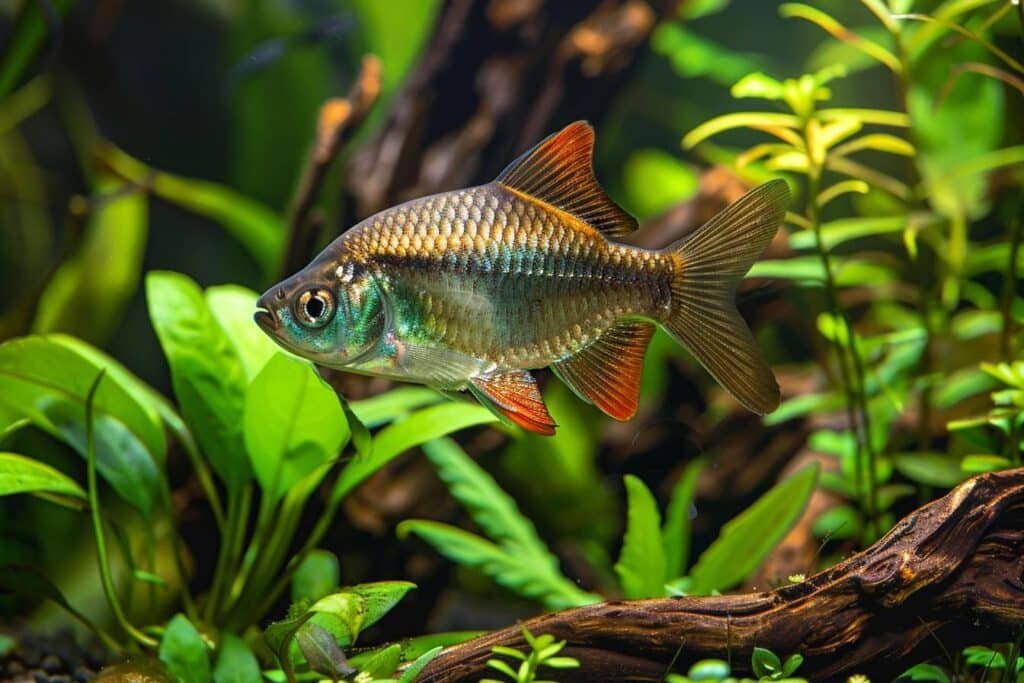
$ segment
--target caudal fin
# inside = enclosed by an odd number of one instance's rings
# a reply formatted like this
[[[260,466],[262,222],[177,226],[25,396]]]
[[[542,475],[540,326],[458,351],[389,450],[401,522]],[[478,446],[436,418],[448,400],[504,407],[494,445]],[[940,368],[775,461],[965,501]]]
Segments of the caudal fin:
[[[773,180],[750,191],[692,234],[666,248],[674,259],[674,273],[671,286],[671,311],[664,324],[670,333],[683,343],[717,381],[748,409],[762,415],[773,411],[780,402],[779,388],[773,373],[762,356],[750,331],[736,308],[735,295],[739,282],[765,249],[782,222],[789,199],[789,190],[784,180]]]

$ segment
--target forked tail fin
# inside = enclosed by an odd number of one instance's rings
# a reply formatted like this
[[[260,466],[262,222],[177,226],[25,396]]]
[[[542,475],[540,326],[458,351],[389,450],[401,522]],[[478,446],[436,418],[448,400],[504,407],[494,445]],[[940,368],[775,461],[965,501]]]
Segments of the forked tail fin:
[[[674,271],[671,286],[671,310],[664,324],[670,333],[683,343],[717,381],[748,409],[762,415],[773,411],[780,402],[779,388],[773,373],[759,351],[752,334],[736,308],[735,295],[739,282],[765,249],[783,221],[790,192],[785,181],[773,180],[750,191],[692,234],[664,249],[673,257]]]

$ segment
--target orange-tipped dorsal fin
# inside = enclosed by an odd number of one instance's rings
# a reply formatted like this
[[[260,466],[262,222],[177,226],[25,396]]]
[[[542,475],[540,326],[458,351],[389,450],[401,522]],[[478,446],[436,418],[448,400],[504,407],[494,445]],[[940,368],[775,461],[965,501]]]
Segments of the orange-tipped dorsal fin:
[[[646,350],[655,330],[654,324],[642,321],[622,321],[613,326],[581,351],[552,365],[552,369],[580,398],[595,405],[606,414],[618,420],[628,420],[634,416],[638,406],[641,377]]]
[[[497,183],[551,205],[575,216],[612,238],[624,236],[637,229],[637,221],[609,198],[595,177],[592,165],[594,134],[593,128],[587,122],[577,121],[545,139],[511,163],[496,179]]]
[[[514,370],[506,372],[497,372],[471,378],[470,390],[489,408],[529,431],[548,436],[555,434],[556,425],[549,413],[534,378],[528,370]]]

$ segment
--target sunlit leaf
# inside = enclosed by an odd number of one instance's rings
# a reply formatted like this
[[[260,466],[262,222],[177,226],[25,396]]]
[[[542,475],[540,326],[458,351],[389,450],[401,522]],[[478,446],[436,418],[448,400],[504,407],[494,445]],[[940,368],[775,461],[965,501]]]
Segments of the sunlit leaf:
[[[51,494],[86,501],[85,491],[74,480],[46,464],[25,456],[7,452],[0,452],[0,497],[4,496],[23,493]]]
[[[676,157],[657,149],[641,149],[630,156],[626,163],[623,173],[623,183],[629,208],[642,220],[660,213],[692,197],[697,192],[699,180],[696,171]]]
[[[798,117],[788,114],[761,112],[740,112],[728,114],[713,118],[689,132],[682,140],[682,145],[686,148],[691,148],[708,138],[725,131],[738,128],[775,127],[795,129],[801,125]]]
[[[291,596],[292,602],[298,602],[304,600],[315,601],[334,591],[338,588],[340,577],[339,563],[336,555],[328,550],[317,549],[310,552],[303,560],[296,570],[292,579]]]
[[[213,683],[249,683],[260,679],[260,669],[258,661],[244,641],[230,633],[223,633],[219,645],[219,651],[213,671]]]
[[[436,391],[425,387],[409,386],[402,386],[391,389],[373,397],[349,402],[349,406],[355,414],[367,427],[372,428],[388,423],[416,409],[439,403],[446,400],[444,396]]]
[[[746,75],[732,86],[730,93],[735,98],[755,98],[771,100],[781,99],[783,95],[782,85],[779,81],[760,72],[754,72]]]
[[[209,652],[205,642],[195,626],[182,614],[177,614],[168,624],[161,640],[158,652],[159,658],[180,683],[211,683],[211,674]]]
[[[0,402],[14,414],[31,421],[34,425],[69,444],[84,457],[86,452],[85,431],[85,402],[88,390],[100,370],[92,361],[69,348],[46,337],[25,337],[0,344]],[[117,382],[103,382],[95,396],[95,439],[98,471],[121,498],[148,516],[164,491],[164,481],[160,471],[166,452],[166,442],[162,428],[152,412],[143,407]]]
[[[899,60],[894,54],[877,43],[849,30],[835,19],[826,13],[810,6],[798,3],[785,3],[779,7],[783,17],[798,17],[814,23],[834,37],[848,43],[883,64],[896,74],[902,73],[902,68]]]
[[[960,464],[957,458],[943,453],[916,452],[892,454],[891,458],[896,470],[905,477],[916,483],[944,488],[950,488],[958,484],[965,478],[960,469]]]
[[[621,551],[615,569],[627,598],[635,599],[661,596],[664,592],[664,585],[666,581],[664,548],[661,542],[660,516],[656,501],[647,486],[637,477],[628,474],[624,479],[627,495],[627,522]]]
[[[725,590],[742,581],[754,571],[799,518],[816,486],[819,468],[815,463],[777,485],[736,517],[724,525],[718,537],[700,557],[690,573],[693,594],[707,594],[714,590]]]
[[[841,244],[857,239],[902,232],[907,218],[902,216],[866,217],[859,217],[834,220],[821,225],[821,235],[823,244],[827,250],[831,250]],[[794,249],[809,249],[814,247],[815,241],[815,235],[810,232],[800,232],[790,235],[789,242]]]
[[[336,458],[349,437],[348,425],[336,393],[317,373],[309,363],[278,353],[269,360],[246,390],[243,418],[245,444],[253,471],[261,488],[270,501],[276,501],[318,467]]]
[[[150,317],[170,367],[175,394],[182,413],[214,470],[233,492],[251,477],[251,470],[243,439],[243,411],[245,403],[246,381],[238,352],[210,311],[205,297],[197,285],[185,275],[167,272],[151,272],[146,279],[146,291]]]
[[[817,111],[817,116],[824,121],[843,119],[854,119],[863,124],[873,124],[904,128],[910,126],[910,117],[906,114],[901,112],[864,108],[828,108]]]
[[[205,294],[208,307],[216,320],[236,350],[247,380],[251,382],[275,353],[282,353],[281,348],[270,339],[254,322],[253,314],[258,296],[254,291],[235,285],[220,285],[207,288]]]
[[[479,405],[453,401],[421,409],[381,430],[374,439],[372,454],[368,457],[357,458],[343,470],[332,492],[332,499],[336,500],[344,497],[360,483],[401,453],[427,442],[471,426],[496,422],[497,418],[487,409]]]
[[[681,23],[665,21],[658,24],[651,36],[650,43],[653,50],[668,59],[676,73],[685,78],[707,77],[724,86],[728,86],[734,83],[744,75],[756,69],[757,60],[756,56],[743,54],[715,43],[702,34],[688,30]]]
[[[821,191],[818,196],[817,200],[819,207],[825,207],[832,201],[841,196],[848,193],[867,194],[870,190],[869,186],[865,182],[858,180],[844,180],[836,183]]]
[[[698,477],[705,463],[701,458],[689,463],[673,489],[666,512],[662,533],[662,544],[664,549],[666,578],[670,580],[682,575],[689,564],[691,526],[690,521],[691,509],[694,502]]]
[[[892,135],[880,133],[874,133],[861,136],[834,149],[832,153],[839,156],[845,156],[861,150],[874,150],[907,157],[912,157],[916,154],[912,144],[901,138]]]

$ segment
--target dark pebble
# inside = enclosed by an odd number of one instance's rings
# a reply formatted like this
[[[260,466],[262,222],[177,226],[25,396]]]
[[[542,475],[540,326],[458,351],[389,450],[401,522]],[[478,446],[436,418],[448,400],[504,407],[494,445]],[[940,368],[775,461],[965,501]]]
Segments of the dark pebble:
[[[35,683],[50,683],[50,679],[49,676],[43,673],[34,673],[34,679]]]
[[[57,673],[64,670],[63,664],[59,656],[51,654],[46,656],[40,661],[40,666],[46,673],[51,674]]]
[[[75,670],[73,677],[74,683],[89,683],[94,679],[94,674],[85,668],[80,667]]]

